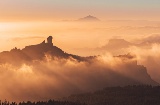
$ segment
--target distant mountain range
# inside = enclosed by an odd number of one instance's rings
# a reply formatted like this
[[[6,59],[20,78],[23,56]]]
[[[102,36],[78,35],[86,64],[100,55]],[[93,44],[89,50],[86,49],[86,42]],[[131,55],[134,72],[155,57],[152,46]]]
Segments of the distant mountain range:
[[[153,44],[160,44],[160,35],[152,35],[154,36],[150,36],[143,39],[138,40],[139,43],[136,43],[130,42],[124,39],[110,39],[107,44],[104,45],[100,47],[92,48],[76,48],[74,49],[76,53],[77,52],[82,52],[85,56],[85,54],[88,55],[102,54],[106,52],[109,52],[113,54],[114,55],[124,54],[129,53],[126,51],[128,51],[127,49],[131,47],[135,47],[144,49],[148,49],[152,47]],[[91,52],[88,52],[89,51]]]
[[[110,39],[108,43],[107,45],[106,43],[106,45],[102,47],[102,49],[106,48],[107,49],[116,49],[127,48],[131,46],[142,47],[148,47],[153,44],[158,43],[156,44],[160,44],[160,35],[152,35],[154,36],[150,36],[143,39],[141,39],[141,43],[138,44],[129,42],[123,39]]]
[[[99,22],[101,20],[99,19],[98,18],[94,16],[89,15],[75,20],[61,20],[64,22]]]
[[[110,49],[117,49],[126,48],[130,46],[135,46],[136,44],[131,43],[123,39],[110,39],[108,43],[109,44],[104,45],[106,46],[101,47],[101,49],[107,49],[105,50]]]

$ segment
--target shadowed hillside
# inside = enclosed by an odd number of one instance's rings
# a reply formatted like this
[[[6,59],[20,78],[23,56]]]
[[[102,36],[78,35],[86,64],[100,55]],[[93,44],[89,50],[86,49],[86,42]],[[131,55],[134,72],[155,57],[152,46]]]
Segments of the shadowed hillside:
[[[18,102],[11,102],[4,100],[6,101],[2,102],[0,100],[0,105],[84,105],[86,104],[82,104],[78,102],[64,101],[51,100],[47,101],[43,101],[33,102],[29,101],[25,102],[24,101],[22,102],[16,103]]]
[[[135,86],[117,87],[108,87],[98,91],[94,92],[87,93],[76,95],[71,95],[70,97],[62,99],[65,100],[69,100],[74,102],[78,102],[85,103],[88,105],[159,105],[160,101],[160,87],[156,87],[141,85],[143,86]]]

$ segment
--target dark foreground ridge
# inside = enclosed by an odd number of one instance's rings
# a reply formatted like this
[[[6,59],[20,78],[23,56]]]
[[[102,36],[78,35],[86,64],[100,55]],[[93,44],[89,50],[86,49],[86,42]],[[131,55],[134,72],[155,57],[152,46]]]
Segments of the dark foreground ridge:
[[[57,100],[42,101],[34,102],[29,101],[25,102],[24,101],[22,102],[17,103],[15,102],[3,101],[5,102],[0,101],[0,105],[160,105],[160,86],[155,86],[153,87],[149,85],[132,85],[134,86],[116,87],[109,87],[102,89],[104,90],[100,90],[93,92],[84,93],[82,94],[72,95],[68,97],[63,98],[57,101]]]
[[[11,102],[4,100],[6,101],[2,102],[0,100],[0,105],[84,105],[86,104],[82,104],[79,102],[73,102],[69,101],[71,102],[67,101],[57,101],[53,100],[45,101],[31,102],[32,101],[23,102],[25,101],[17,103],[15,102]]]
[[[86,103],[88,105],[160,105],[160,87],[158,86],[154,87],[147,85],[142,85],[138,86],[134,85],[136,86],[117,87],[108,87],[102,90],[97,91],[92,93],[86,93],[77,95],[73,95],[67,98],[62,99],[64,100],[68,100],[69,101],[76,102],[78,101],[82,103]]]

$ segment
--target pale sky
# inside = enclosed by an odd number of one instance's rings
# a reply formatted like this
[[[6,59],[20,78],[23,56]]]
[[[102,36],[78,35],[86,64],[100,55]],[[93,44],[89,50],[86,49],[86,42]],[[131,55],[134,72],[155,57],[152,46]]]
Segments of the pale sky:
[[[148,20],[156,20],[160,18],[160,0],[1,0],[0,3],[0,20],[28,20],[39,20],[66,19],[73,19],[88,15],[92,15],[105,19],[138,19],[143,20],[141,19]]]

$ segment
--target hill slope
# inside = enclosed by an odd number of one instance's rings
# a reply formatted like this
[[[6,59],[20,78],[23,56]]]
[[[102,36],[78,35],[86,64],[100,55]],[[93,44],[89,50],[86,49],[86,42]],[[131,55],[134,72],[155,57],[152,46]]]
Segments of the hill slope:
[[[160,87],[144,86],[128,86],[124,87],[109,87],[102,90],[97,91],[92,93],[86,93],[77,95],[73,95],[67,98],[62,99],[64,100],[69,100],[74,102],[78,102],[85,103],[88,105],[159,105],[160,101],[159,99],[160,97]]]

